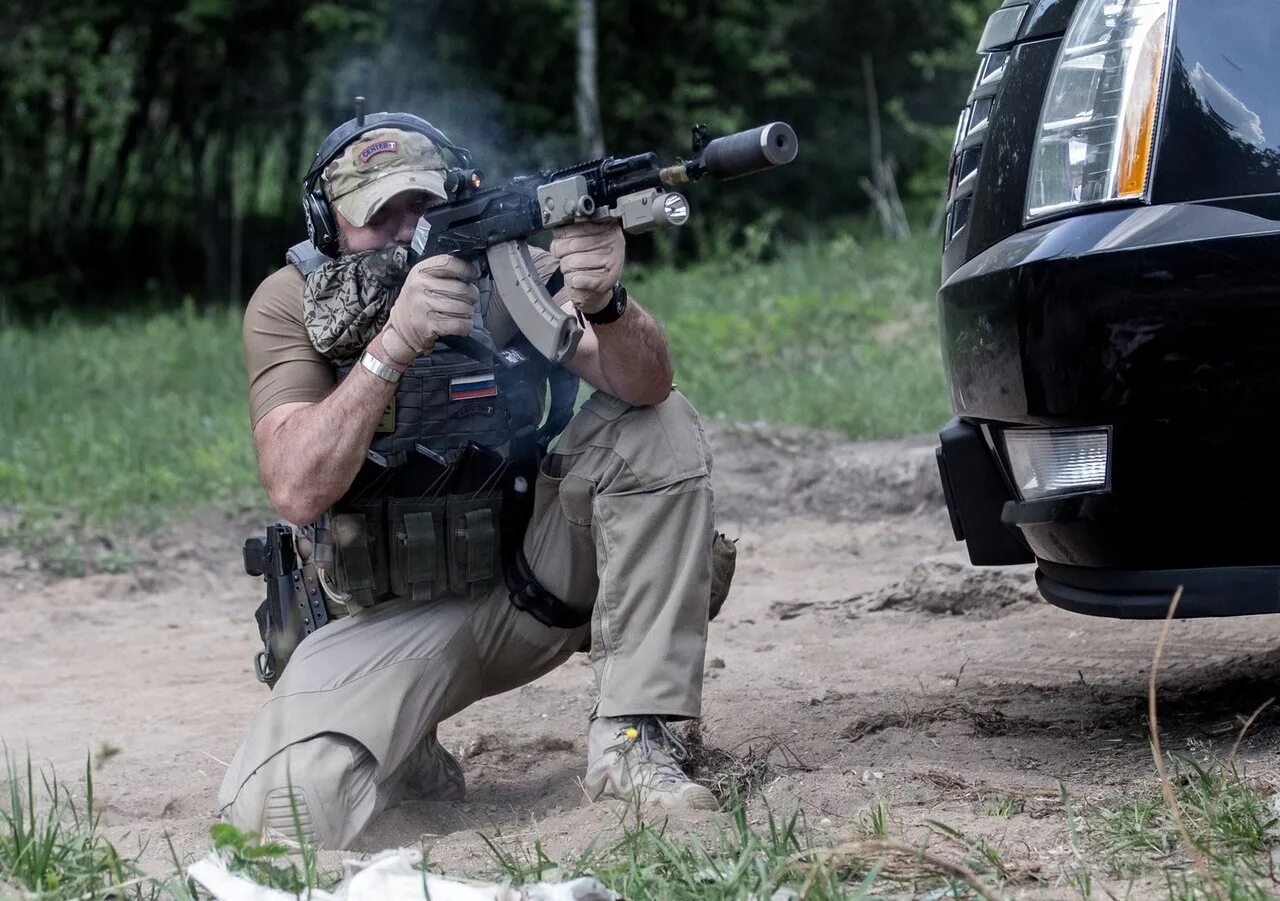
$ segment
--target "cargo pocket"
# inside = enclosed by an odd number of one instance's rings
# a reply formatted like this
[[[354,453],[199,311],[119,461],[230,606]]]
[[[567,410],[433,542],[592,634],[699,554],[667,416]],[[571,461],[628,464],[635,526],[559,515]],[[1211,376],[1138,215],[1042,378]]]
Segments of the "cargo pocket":
[[[412,499],[393,499],[388,500],[389,535],[391,546],[389,565],[391,589],[395,595],[418,601],[432,600],[443,595],[448,587],[446,553],[445,502],[426,503]]]
[[[712,556],[711,591],[709,613],[709,619],[713,621],[722,607],[728,595],[736,567],[736,543],[728,538],[722,533],[716,532],[712,542],[711,552]]]
[[[387,556],[382,507],[379,503],[349,504],[334,510],[330,523],[334,547],[334,579],[339,590],[350,595],[355,602],[362,606],[371,606],[389,592]]]
[[[447,535],[449,584],[453,592],[475,598],[488,592],[501,576],[499,521],[501,506],[501,493],[495,493],[484,497],[452,496],[447,499]]]
[[[629,410],[632,405],[602,390],[596,390],[582,405],[582,409],[590,412],[606,422],[614,421]]]

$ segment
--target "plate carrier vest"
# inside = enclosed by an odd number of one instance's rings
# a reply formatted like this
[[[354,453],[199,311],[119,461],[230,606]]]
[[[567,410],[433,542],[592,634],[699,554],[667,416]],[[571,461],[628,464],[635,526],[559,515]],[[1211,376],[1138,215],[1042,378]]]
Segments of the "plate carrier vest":
[[[351,611],[399,596],[427,601],[448,594],[479,597],[506,576],[517,606],[520,589],[540,591],[518,547],[532,507],[532,490],[539,460],[572,416],[578,390],[578,377],[544,359],[522,339],[498,351],[482,322],[492,295],[492,281],[480,282],[481,294],[471,337],[495,354],[491,362],[481,362],[439,343],[431,352],[417,357],[404,372],[354,483],[326,514],[302,530],[314,543],[313,557],[330,597]],[[286,258],[306,276],[326,259],[307,241],[290,249]],[[547,284],[553,294],[564,283],[558,269]],[[546,422],[540,426],[548,385],[552,396]],[[334,366],[339,381],[357,364]]]

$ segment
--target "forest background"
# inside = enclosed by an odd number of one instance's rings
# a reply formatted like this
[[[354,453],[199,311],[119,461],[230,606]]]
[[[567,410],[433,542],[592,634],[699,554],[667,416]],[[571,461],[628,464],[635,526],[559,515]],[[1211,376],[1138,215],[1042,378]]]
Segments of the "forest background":
[[[881,225],[891,233],[936,228],[954,119],[973,80],[976,42],[992,0],[647,0],[528,0],[315,2],[307,0],[72,0],[54,5],[20,0],[0,38],[0,92],[8,146],[0,165],[0,325],[45,320],[55,310],[169,309],[181,302],[243,304],[260,278],[281,264],[284,248],[303,237],[299,180],[324,134],[352,114],[352,96],[365,95],[371,108],[421,113],[474,152],[491,179],[575,162],[600,148],[619,155],[655,149],[666,159],[689,154],[690,126],[701,121],[720,134],[779,118],[794,125],[802,154],[787,170],[722,188],[694,187],[695,218],[682,234],[633,242],[633,257],[675,264],[744,251],[757,258],[783,245],[826,235],[878,205]]]

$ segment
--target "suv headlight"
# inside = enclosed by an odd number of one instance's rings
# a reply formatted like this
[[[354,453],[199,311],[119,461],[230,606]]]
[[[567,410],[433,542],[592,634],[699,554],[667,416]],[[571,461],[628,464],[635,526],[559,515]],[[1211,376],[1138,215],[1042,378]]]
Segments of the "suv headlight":
[[[1044,102],[1029,177],[1026,214],[1028,221],[1092,204],[1145,197],[1150,169],[1174,0],[1082,0],[1065,36]]]

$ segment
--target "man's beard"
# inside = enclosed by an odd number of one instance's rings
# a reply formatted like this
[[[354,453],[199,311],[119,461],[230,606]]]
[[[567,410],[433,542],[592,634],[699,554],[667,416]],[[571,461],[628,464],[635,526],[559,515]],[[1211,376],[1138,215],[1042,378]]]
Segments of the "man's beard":
[[[338,233],[337,243],[339,256],[345,256],[353,253],[346,233],[340,229]],[[378,249],[385,251],[390,251],[402,246],[410,246],[397,241],[393,241]],[[358,253],[363,253],[368,251],[363,250],[354,252]]]

